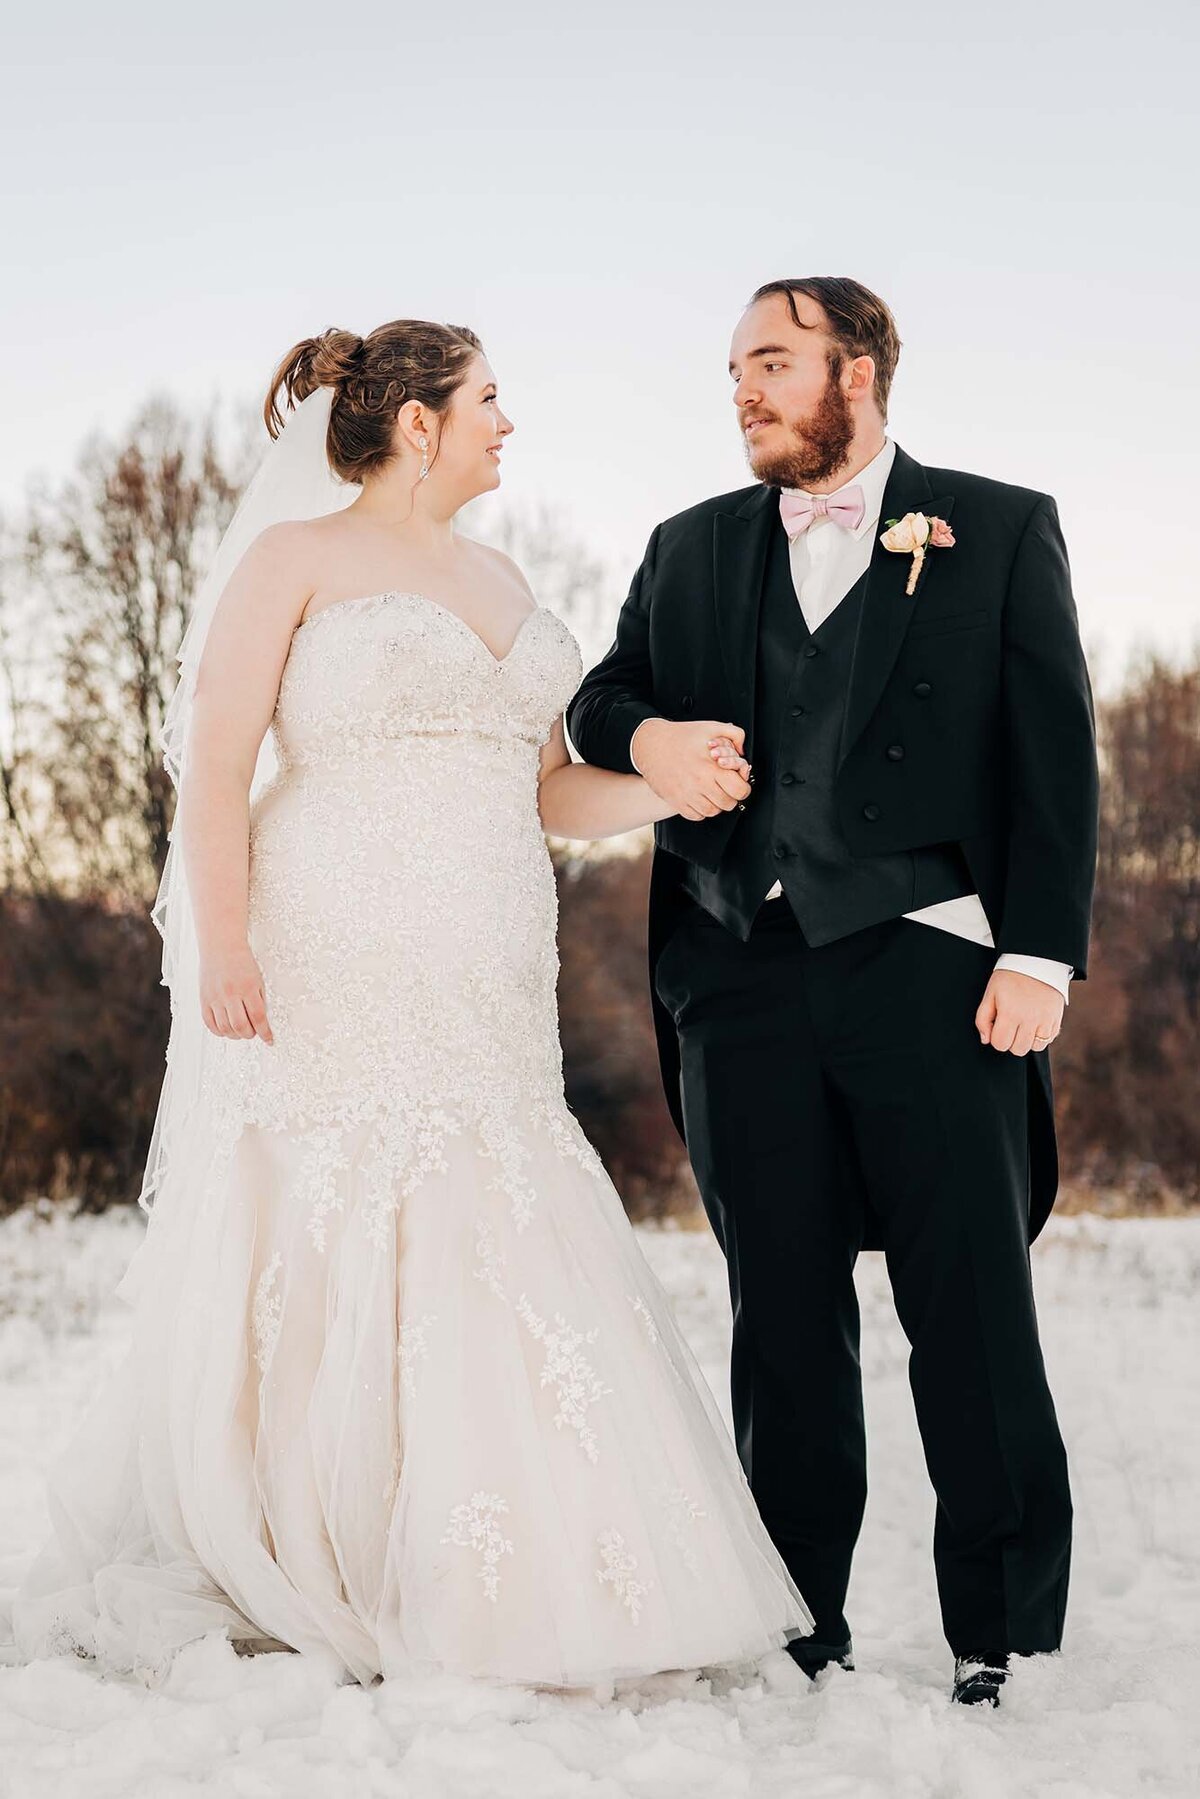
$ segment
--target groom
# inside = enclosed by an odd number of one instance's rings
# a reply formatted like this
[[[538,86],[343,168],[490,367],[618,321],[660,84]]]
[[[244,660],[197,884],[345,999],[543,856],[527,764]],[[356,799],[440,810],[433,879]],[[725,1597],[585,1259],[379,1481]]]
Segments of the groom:
[[[1056,1196],[1057,1163],[1047,1047],[1059,1030],[1071,979],[1084,977],[1097,837],[1097,773],[1092,702],[1056,507],[1049,495],[969,474],[923,467],[886,435],[887,398],[900,344],[888,306],[855,280],[823,277],[767,283],[744,311],[731,342],[733,399],[755,485],[704,502],[656,527],[619,618],[615,642],[568,706],[569,733],[588,762],[642,775],[678,812],[656,826],[650,902],[650,977],[666,1095],[727,1264],[733,1312],[732,1405],[739,1455],[767,1528],[816,1618],[814,1635],[789,1646],[806,1672],[853,1659],[844,1601],[867,1492],[854,1263],[861,1247],[884,1247],[898,1315],[911,1345],[910,1382],[937,1507],[933,1546],[944,1631],[956,1658],[955,1699],[996,1702],[1011,1656],[1058,1649],[1067,1595],[1072,1513],[1064,1451],[1039,1349],[1028,1251]],[[722,767],[712,743],[730,735],[746,760]]]

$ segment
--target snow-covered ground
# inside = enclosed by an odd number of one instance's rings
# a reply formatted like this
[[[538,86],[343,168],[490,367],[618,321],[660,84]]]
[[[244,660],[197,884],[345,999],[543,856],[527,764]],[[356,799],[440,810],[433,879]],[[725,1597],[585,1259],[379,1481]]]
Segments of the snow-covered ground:
[[[668,1675],[610,1703],[475,1688],[457,1679],[337,1686],[297,1655],[240,1658],[218,1637],[185,1650],[160,1689],[99,1677],[75,1659],[0,1669],[0,1792],[8,1799],[171,1799],[180,1794],[239,1799],[508,1799],[784,1799],[1106,1799],[1106,1795],[1200,1795],[1200,1385],[1200,1221],[1102,1221],[1084,1217],[1053,1222],[1034,1254],[1045,1354],[1071,1459],[1076,1513],[1075,1563],[1064,1654],[1021,1667],[1000,1710],[951,1708],[929,1551],[933,1513],[907,1387],[905,1353],[879,1256],[860,1262],[872,1493],[850,1599],[859,1671],[808,1683],[783,1653],[722,1682]],[[41,1220],[27,1212],[0,1224],[0,1520],[4,1528],[0,1586],[10,1585],[43,1534],[40,1479],[102,1371],[120,1356],[126,1313],[111,1295],[141,1229],[137,1216]],[[667,1290],[726,1415],[727,1302],[722,1261],[707,1231],[639,1229],[641,1244]]]

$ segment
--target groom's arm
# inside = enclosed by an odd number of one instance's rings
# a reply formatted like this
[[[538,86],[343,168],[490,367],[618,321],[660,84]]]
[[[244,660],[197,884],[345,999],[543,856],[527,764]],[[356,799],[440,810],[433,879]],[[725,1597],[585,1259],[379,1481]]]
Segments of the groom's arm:
[[[587,675],[567,708],[566,720],[571,739],[584,761],[621,773],[640,773],[631,759],[630,746],[635,729],[647,718],[662,716],[654,701],[654,684],[649,645],[649,620],[660,528],[656,525],[621,610],[613,644],[598,664]]]
[[[668,815],[696,823],[744,803],[750,794],[750,768],[740,755],[744,733],[738,726],[723,720],[669,720],[655,704],[653,667],[650,652],[650,615],[661,526],[655,528],[621,611],[613,646],[584,680],[566,710],[566,720],[571,738],[584,761],[616,773],[640,775],[655,795],[669,803]],[[709,748],[709,741],[724,737],[732,740],[732,755],[725,759]],[[655,727],[638,738],[638,761],[630,753],[634,734],[652,719]]]
[[[999,952],[1048,958],[1072,966],[1076,979],[1085,978],[1098,837],[1098,775],[1093,698],[1080,639],[1067,555],[1054,499],[1042,495],[1028,518],[1014,560],[1003,620],[1002,707],[1008,807],[1007,881],[996,942]]]

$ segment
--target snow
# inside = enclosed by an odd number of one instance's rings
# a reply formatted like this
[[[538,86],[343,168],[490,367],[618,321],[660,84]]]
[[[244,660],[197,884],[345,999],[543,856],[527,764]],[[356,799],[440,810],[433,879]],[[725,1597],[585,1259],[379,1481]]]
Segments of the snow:
[[[1080,1217],[1053,1221],[1035,1249],[1035,1279],[1046,1359],[1071,1462],[1076,1513],[1075,1557],[1064,1654],[1019,1665],[1000,1711],[949,1705],[950,1659],[940,1633],[930,1554],[933,1510],[907,1387],[905,1353],[880,1256],[859,1263],[872,1492],[850,1599],[858,1672],[831,1670],[813,1686],[782,1652],[719,1680],[673,1674],[609,1696],[561,1698],[446,1679],[342,1686],[298,1655],[240,1657],[216,1635],[185,1650],[160,1688],[101,1677],[73,1658],[0,1668],[0,1793],[7,1799],[156,1799],[218,1794],[223,1799],[365,1799],[384,1794],[420,1799],[880,1799],[1079,1799],[1200,1793],[1200,1561],[1193,1528],[1200,1458],[1200,1220],[1117,1221]],[[11,1585],[43,1534],[41,1473],[65,1441],[91,1389],[120,1356],[128,1315],[112,1294],[142,1228],[137,1214],[78,1217],[23,1211],[0,1224],[0,1518],[4,1527],[0,1588]],[[639,1228],[639,1240],[672,1300],[727,1418],[728,1309],[722,1260],[707,1230]]]

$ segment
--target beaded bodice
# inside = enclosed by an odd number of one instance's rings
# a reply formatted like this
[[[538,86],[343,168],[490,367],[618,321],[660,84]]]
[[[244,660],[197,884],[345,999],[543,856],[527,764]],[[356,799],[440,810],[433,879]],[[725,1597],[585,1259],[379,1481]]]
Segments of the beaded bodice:
[[[214,1039],[210,1075],[218,1116],[230,1141],[249,1122],[308,1143],[314,1238],[321,1237],[324,1196],[337,1191],[334,1176],[365,1137],[378,1164],[380,1212],[439,1161],[446,1133],[471,1128],[486,1145],[519,1214],[533,1206],[521,1178],[520,1120],[536,1116],[576,1155],[595,1158],[564,1103],[557,1017],[557,893],[537,804],[538,753],[583,672],[578,644],[561,618],[543,607],[530,612],[501,660],[458,615],[420,595],[396,591],[343,601],[320,611],[295,631],[271,723],[280,767],[251,809],[249,929],[263,976],[274,1043]]]

